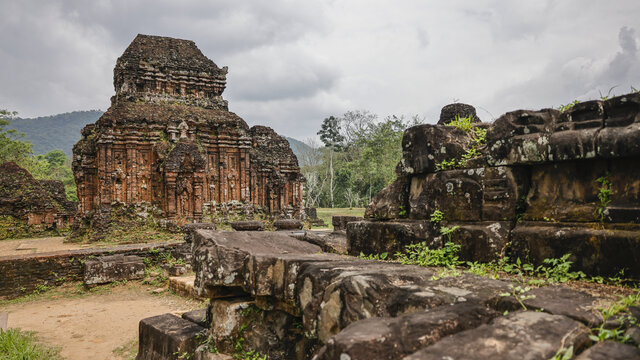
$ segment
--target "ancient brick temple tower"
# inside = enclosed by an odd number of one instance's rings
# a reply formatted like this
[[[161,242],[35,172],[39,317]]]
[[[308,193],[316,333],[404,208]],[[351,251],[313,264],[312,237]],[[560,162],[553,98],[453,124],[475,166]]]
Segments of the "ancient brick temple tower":
[[[82,138],[74,147],[73,168],[78,189],[79,213],[83,215],[118,204],[152,205],[161,210],[165,218],[183,221],[200,220],[203,216],[231,205],[260,210],[275,216],[298,216],[303,206],[303,177],[299,170],[297,159],[286,140],[267,127],[255,126],[251,128],[237,115],[228,111],[227,101],[221,97],[226,85],[227,67],[220,68],[201,53],[193,41],[154,36],[138,35],[117,61],[114,71],[115,96],[111,98],[112,105],[96,123],[88,125],[82,130]]]

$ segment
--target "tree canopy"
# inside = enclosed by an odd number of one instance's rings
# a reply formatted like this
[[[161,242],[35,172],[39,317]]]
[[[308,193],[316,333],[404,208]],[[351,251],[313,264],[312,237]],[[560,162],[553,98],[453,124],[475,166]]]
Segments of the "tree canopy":
[[[33,149],[32,144],[24,139],[24,135],[12,129],[7,129],[7,127],[17,114],[0,108],[0,164],[9,161],[16,163],[30,172],[36,179],[59,180],[64,182],[67,198],[72,201],[77,201],[76,191],[76,187],[71,166],[71,161],[62,150],[57,149],[49,152],[43,155],[33,155]]]
[[[308,149],[302,156],[304,160],[302,170],[307,179],[305,199],[307,206],[331,207],[333,197],[333,206],[341,207],[366,206],[375,195],[396,178],[395,169],[402,156],[401,142],[404,130],[410,126],[421,123],[422,119],[416,116],[408,120],[401,116],[392,115],[380,120],[377,115],[366,111],[349,111],[340,117],[330,116],[324,120],[318,134],[324,146],[312,140],[307,140]]]

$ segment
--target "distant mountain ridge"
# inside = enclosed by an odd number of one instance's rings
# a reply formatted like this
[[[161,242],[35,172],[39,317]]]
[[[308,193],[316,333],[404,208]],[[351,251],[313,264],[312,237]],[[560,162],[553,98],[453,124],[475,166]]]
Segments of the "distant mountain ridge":
[[[88,124],[96,122],[103,113],[101,110],[89,110],[87,111],[77,111],[49,116],[33,118],[19,118],[11,120],[7,128],[16,130],[21,133],[25,133],[25,139],[33,144],[33,149],[35,154],[44,154],[55,149],[60,149],[64,151],[67,156],[71,157],[74,144],[81,138],[81,129]]]
[[[81,129],[88,124],[95,123],[104,112],[100,110],[89,110],[87,111],[77,111],[49,116],[33,118],[18,118],[11,121],[7,129],[14,129],[21,133],[25,133],[25,139],[33,144],[33,149],[35,154],[44,154],[55,149],[60,149],[64,151],[67,156],[71,157],[74,144],[81,138]],[[299,154],[309,147],[305,143],[290,137],[285,137],[289,142],[293,152],[300,159]]]
[[[306,143],[290,137],[284,136],[289,142],[291,149],[298,159],[299,164],[302,168],[302,166],[306,165],[302,163],[302,159],[300,155],[302,153],[309,150],[311,148]]]

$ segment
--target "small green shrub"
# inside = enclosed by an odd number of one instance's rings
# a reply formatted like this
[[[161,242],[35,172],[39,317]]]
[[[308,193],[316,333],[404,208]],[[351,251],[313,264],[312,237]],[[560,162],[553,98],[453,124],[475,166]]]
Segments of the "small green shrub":
[[[598,207],[596,211],[600,222],[604,222],[604,217],[606,213],[606,208],[611,201],[611,195],[613,195],[612,185],[609,179],[609,175],[608,171],[605,175],[596,179],[596,182],[600,184],[597,195],[600,202]]]
[[[444,160],[436,165],[437,170],[441,170],[454,169],[464,167],[468,161],[480,155],[479,148],[486,143],[487,129],[483,129],[479,127],[474,127],[470,117],[464,118],[455,117],[457,118],[446,125],[453,126],[466,132],[467,133],[471,133],[472,139],[472,146],[463,154],[461,159],[456,159]]]
[[[558,350],[556,354],[549,360],[569,360],[573,359],[574,352],[573,345],[568,348],[562,347],[562,348]]]
[[[503,297],[508,297],[513,296],[516,300],[521,306],[524,311],[528,310],[524,303],[525,300],[532,299],[536,297],[535,295],[531,294],[527,294],[531,289],[530,287],[514,286],[509,284],[510,292],[504,292],[499,295]]]
[[[561,105],[558,108],[559,111],[564,112],[571,109],[577,104],[580,102],[578,100],[574,100],[574,101],[567,104]]]
[[[380,254],[371,254],[367,255],[360,251],[359,258],[367,260],[387,260],[388,256],[388,252],[384,252]]]
[[[570,271],[573,262],[568,260],[571,254],[567,253],[559,259],[555,258],[549,258],[544,260],[542,265],[536,268],[537,275],[543,277],[553,282],[565,282],[571,280],[577,280],[585,278],[586,276],[583,272],[579,271],[575,272]]]
[[[444,247],[439,249],[430,249],[426,242],[406,245],[405,252],[396,252],[396,260],[404,264],[408,264],[424,266],[433,266],[454,267],[462,264],[457,255],[461,247],[451,242],[445,243]]]
[[[438,224],[444,220],[444,213],[441,211],[437,209],[430,215],[430,222],[436,224]]]
[[[468,133],[472,130],[473,126],[473,124],[471,116],[465,117],[461,117],[457,115],[456,115],[454,119],[445,125],[449,126],[453,126]]]
[[[440,228],[440,234],[447,237],[448,242],[451,242],[452,240],[452,236],[453,232],[459,228],[459,226],[448,227],[442,226]],[[459,250],[459,245],[458,248]]]

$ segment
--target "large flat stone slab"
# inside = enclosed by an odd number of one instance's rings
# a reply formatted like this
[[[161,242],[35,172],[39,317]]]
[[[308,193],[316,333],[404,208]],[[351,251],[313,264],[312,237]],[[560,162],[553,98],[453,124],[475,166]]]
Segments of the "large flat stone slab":
[[[494,304],[498,302],[500,293],[508,290],[508,283],[467,274],[446,278],[436,279],[437,270],[388,262],[372,261],[350,257],[319,253],[319,247],[282,234],[270,232],[221,232],[198,230],[194,241],[196,276],[195,284],[200,293],[214,298],[217,293],[216,288],[239,289],[261,301],[266,302],[297,317],[302,317],[303,329],[311,335],[318,335],[321,341],[325,341],[353,322],[371,317],[388,316],[398,316],[440,306],[464,302],[479,304]]]
[[[430,311],[423,311],[393,318],[387,317],[370,318],[353,323],[327,341],[326,345],[318,351],[313,360],[328,360],[339,359],[347,355],[351,360],[394,359],[400,359],[436,342],[446,336],[484,324],[497,317],[498,313],[483,306],[464,303],[452,306],[442,306]]]
[[[93,285],[125,280],[140,279],[144,277],[145,273],[145,267],[142,257],[131,255],[115,255],[100,257],[93,259],[87,259],[84,264],[84,284],[89,285]]]
[[[190,321],[200,326],[205,328],[209,328],[211,326],[210,325],[207,320],[207,309],[200,309],[198,310],[193,310],[182,314],[181,317],[186,320]]]
[[[139,322],[139,351],[136,360],[171,360],[178,359],[183,354],[193,354],[197,346],[197,342],[196,335],[204,331],[204,328],[190,321],[183,319],[172,314],[165,314],[144,319]]]
[[[575,358],[575,360],[636,360],[640,359],[640,349],[637,347],[612,341],[604,341],[593,346]]]
[[[556,315],[563,315],[581,322],[591,328],[599,326],[603,321],[602,313],[599,309],[598,299],[586,293],[559,286],[547,286],[533,289],[525,294],[528,298],[522,301],[529,310],[539,310]],[[511,311],[521,309],[521,306],[513,296],[501,298],[497,307],[501,310],[507,310]]]
[[[421,221],[395,220],[397,221],[362,221],[352,222],[347,225],[347,249],[349,254],[357,256],[361,253],[368,254],[380,254],[386,252],[390,254],[400,251],[404,251],[406,245],[425,241],[430,244],[439,236],[439,232],[435,228],[431,222],[425,220]]]
[[[347,237],[345,231],[334,231],[330,233],[317,231],[306,231],[300,240],[308,242],[321,247],[321,249],[325,252],[340,254],[347,254]]]
[[[239,288],[249,294],[263,296],[272,296],[293,290],[289,285],[295,284],[296,276],[296,264],[305,260],[316,260],[320,261],[331,259],[334,255],[322,254],[321,248],[315,245],[298,240],[283,233],[275,232],[239,232],[200,230],[195,233],[194,254],[194,269],[196,276],[194,284],[199,295],[212,297],[218,287],[233,288]]]
[[[572,346],[577,353],[584,348],[590,341],[588,337],[589,329],[581,323],[563,316],[544,313],[527,311],[514,313],[498,318],[489,324],[480,326],[445,338],[403,359],[408,360],[464,360],[484,360],[488,359],[519,360],[546,360],[554,356],[559,349]]]

